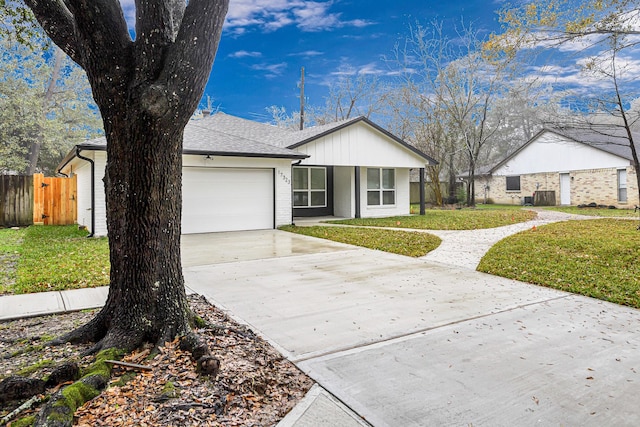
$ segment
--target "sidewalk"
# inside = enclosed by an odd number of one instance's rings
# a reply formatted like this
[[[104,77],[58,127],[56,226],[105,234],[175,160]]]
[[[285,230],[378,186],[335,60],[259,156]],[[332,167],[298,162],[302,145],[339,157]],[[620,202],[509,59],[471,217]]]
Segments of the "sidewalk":
[[[5,296],[0,296],[0,321],[6,321],[20,318],[54,314],[102,307],[106,300],[108,292],[108,287],[100,287],[96,288],[91,288],[61,291]]]

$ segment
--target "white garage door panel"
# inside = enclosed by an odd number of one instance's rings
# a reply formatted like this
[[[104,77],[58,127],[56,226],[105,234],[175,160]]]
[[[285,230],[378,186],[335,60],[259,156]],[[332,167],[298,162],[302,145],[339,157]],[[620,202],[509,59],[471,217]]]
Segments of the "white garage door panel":
[[[269,229],[273,228],[274,197],[273,192],[273,173],[271,169],[183,168],[183,197],[182,230],[183,234],[262,229]]]

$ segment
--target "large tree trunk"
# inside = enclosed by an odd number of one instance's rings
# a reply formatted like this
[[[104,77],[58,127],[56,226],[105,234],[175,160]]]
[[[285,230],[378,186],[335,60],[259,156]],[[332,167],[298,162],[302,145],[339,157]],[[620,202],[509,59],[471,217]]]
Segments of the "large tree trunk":
[[[146,341],[160,344],[178,335],[185,335],[189,330],[189,313],[181,267],[180,252],[181,218],[182,129],[170,129],[134,106],[127,115],[136,119],[131,123],[113,120],[124,125],[112,130],[107,152],[108,158],[105,180],[111,269],[109,295],[105,306],[93,321],[66,339],[100,341],[96,349],[114,347],[131,349]]]
[[[145,342],[160,343],[190,332],[190,312],[187,304],[180,258],[182,149],[183,130],[201,98],[213,63],[228,5],[228,0],[178,0],[136,1],[136,40],[132,41],[119,2],[115,0],[68,0],[64,2],[46,2],[25,0],[47,32],[60,47],[85,69],[104,122],[108,158],[105,180],[111,270],[109,295],[105,306],[92,321],[63,337],[59,341],[96,341],[95,350],[115,347],[129,351]]]

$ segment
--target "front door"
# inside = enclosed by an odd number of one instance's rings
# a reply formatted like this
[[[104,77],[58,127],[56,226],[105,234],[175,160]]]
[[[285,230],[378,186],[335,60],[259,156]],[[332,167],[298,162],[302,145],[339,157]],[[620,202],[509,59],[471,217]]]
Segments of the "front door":
[[[570,173],[560,173],[560,205],[570,205],[571,203],[570,177]]]

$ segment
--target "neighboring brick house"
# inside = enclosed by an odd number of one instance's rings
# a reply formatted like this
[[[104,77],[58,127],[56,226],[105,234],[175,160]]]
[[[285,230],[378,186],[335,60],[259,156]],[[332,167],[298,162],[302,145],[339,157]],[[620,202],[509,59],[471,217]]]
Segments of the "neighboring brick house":
[[[476,174],[476,199],[479,203],[486,199],[491,199],[494,203],[521,204],[531,200],[535,192],[546,192],[555,198],[555,205],[577,205],[593,203],[601,205],[611,205],[621,208],[632,208],[639,204],[636,174],[628,141],[624,136],[623,129],[606,126],[595,129],[563,128],[545,128],[513,153],[489,170]],[[640,134],[634,134],[637,150]]]

